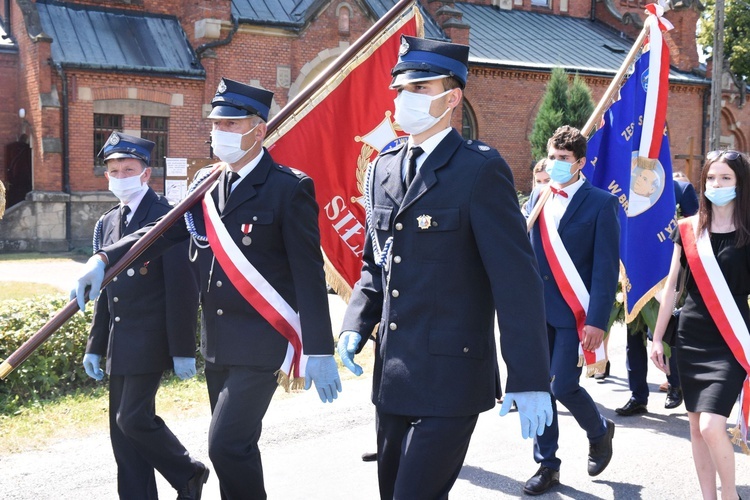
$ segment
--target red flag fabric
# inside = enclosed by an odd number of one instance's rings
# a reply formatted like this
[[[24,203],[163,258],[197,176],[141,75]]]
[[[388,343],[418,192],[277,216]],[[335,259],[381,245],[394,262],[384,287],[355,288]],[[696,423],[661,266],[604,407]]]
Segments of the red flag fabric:
[[[388,88],[391,80],[390,71],[397,60],[401,35],[421,36],[421,18],[416,7],[410,7],[376,35],[339,71],[326,82],[267,138],[266,145],[276,162],[305,172],[314,179],[317,202],[320,208],[319,223],[321,234],[321,243],[326,260],[327,280],[346,301],[353,285],[359,279],[365,236],[365,217],[363,197],[366,166],[380,153],[404,141],[408,138],[393,121],[394,100],[397,93]]]

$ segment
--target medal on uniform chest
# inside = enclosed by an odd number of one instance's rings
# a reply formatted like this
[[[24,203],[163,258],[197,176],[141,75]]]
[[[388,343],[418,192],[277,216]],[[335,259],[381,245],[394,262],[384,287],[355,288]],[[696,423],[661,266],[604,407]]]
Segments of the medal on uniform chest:
[[[144,262],[142,267],[139,270],[140,275],[141,275],[145,276],[148,272],[148,271],[147,267],[150,261],[145,261],[147,262]]]
[[[432,217],[429,215],[424,214],[417,217],[418,228],[422,230],[424,230],[428,229],[431,225]]]
[[[242,244],[246,246],[249,246],[252,242],[252,238],[250,237],[250,233],[252,230],[253,224],[242,224],[241,229],[244,234],[244,235],[241,240]]]

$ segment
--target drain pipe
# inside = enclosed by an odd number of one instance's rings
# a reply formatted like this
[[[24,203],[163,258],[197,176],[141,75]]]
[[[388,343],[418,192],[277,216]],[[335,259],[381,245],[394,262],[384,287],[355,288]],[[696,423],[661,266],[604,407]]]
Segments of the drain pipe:
[[[212,42],[205,43],[196,48],[195,51],[196,55],[199,60],[203,58],[203,53],[207,50],[216,47],[226,45],[230,43],[234,35],[238,31],[239,23],[238,18],[231,16],[233,26],[225,39],[216,40]]]
[[[65,213],[65,229],[68,251],[72,250],[72,204],[70,182],[69,134],[69,112],[68,89],[68,82],[66,73],[61,64],[50,61],[60,77],[61,81],[62,91],[61,105],[62,109],[62,156],[63,160],[62,165],[62,191],[69,196],[66,206]]]

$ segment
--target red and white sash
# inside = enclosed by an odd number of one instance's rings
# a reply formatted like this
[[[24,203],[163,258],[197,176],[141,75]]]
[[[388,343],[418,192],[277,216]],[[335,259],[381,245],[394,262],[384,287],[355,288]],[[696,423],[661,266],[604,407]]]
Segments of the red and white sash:
[[[698,217],[694,216],[679,221],[680,233],[686,258],[692,274],[712,319],[735,357],[748,374],[744,382],[740,398],[740,410],[736,428],[731,431],[734,443],[740,445],[745,453],[750,453],[747,442],[748,428],[748,418],[750,411],[750,334],[716,259],[707,230],[704,230],[697,238]]]
[[[208,240],[215,257],[233,285],[249,304],[281,334],[289,343],[284,361],[281,366],[278,375],[279,384],[286,388],[301,389],[304,384],[305,369],[307,358],[303,353],[301,326],[299,315],[248,260],[229,234],[221,219],[211,193],[215,187],[205,193],[202,204]]]
[[[585,364],[588,368],[586,372],[590,373],[597,369],[603,369],[606,359],[603,343],[594,351],[584,350],[580,343],[583,339],[583,330],[589,305],[589,293],[569,255],[559,235],[551,212],[545,205],[542,209],[539,219],[541,239],[545,255],[552,271],[553,276],[565,301],[574,314],[579,338],[579,367]]]

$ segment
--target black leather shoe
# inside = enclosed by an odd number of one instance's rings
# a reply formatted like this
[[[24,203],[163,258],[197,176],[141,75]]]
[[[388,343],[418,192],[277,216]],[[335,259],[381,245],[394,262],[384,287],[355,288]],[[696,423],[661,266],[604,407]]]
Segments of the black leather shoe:
[[[377,460],[377,452],[364,452],[361,457],[363,462],[373,462]]]
[[[559,484],[559,471],[550,468],[545,466],[540,466],[537,472],[525,484],[523,490],[525,494],[532,495],[538,495],[542,494]]]
[[[207,482],[210,472],[208,468],[201,463],[198,463],[198,469],[185,486],[178,491],[177,500],[201,500],[203,486]]]
[[[673,409],[681,405],[683,401],[683,396],[681,388],[677,387],[672,387],[670,384],[664,406],[667,409]]]
[[[616,408],[615,411],[618,415],[623,416],[634,416],[632,415],[647,413],[647,406],[645,403],[641,403],[637,401],[631,397],[629,401],[621,408]]]
[[[606,434],[596,442],[590,442],[588,461],[588,474],[591,476],[596,476],[605,470],[611,460],[613,453],[612,443],[615,430],[615,423],[608,419],[606,421],[607,429]]]

